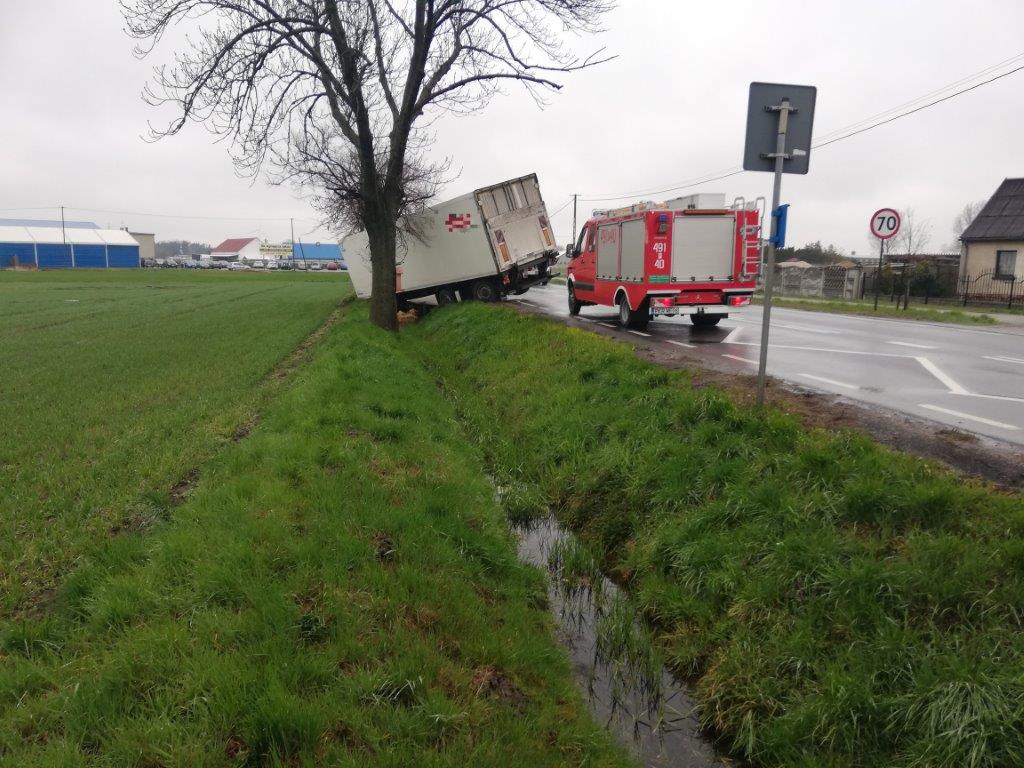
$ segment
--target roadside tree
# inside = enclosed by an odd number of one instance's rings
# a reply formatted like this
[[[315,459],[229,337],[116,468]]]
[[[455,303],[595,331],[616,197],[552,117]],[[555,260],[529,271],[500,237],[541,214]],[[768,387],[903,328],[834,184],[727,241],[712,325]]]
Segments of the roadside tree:
[[[560,88],[557,76],[603,62],[600,52],[582,58],[573,52],[572,38],[597,31],[600,18],[613,6],[613,0],[121,0],[128,33],[139,41],[138,54],[145,56],[177,27],[189,33],[172,66],[158,66],[145,96],[151,104],[175,106],[176,117],[154,135],[173,135],[193,120],[232,140],[238,169],[254,175],[267,165],[272,177],[313,187],[319,208],[334,229],[345,226],[365,229],[369,237],[373,277],[370,320],[380,327],[397,330],[395,289],[398,218],[421,207],[443,177],[445,164],[428,158],[426,127],[445,112],[465,113],[482,109],[506,82],[522,84],[540,101],[546,92]]]

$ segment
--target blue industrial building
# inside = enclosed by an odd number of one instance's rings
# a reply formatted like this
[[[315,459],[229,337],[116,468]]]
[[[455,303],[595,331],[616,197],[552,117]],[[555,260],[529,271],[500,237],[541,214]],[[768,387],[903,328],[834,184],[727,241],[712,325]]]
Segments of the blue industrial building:
[[[332,261],[337,263],[341,269],[347,269],[343,256],[343,251],[340,245],[336,243],[303,243],[299,242],[292,245],[292,260],[323,263]]]
[[[140,245],[128,232],[121,230],[102,229],[92,222],[71,222],[7,219],[0,219],[0,268],[33,267],[40,269],[83,268],[138,268],[140,264]]]

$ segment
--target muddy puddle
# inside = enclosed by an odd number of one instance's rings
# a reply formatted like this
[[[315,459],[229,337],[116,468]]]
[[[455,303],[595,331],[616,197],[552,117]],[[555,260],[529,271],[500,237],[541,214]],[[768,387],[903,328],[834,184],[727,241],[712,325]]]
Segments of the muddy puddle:
[[[576,679],[597,722],[602,724],[629,750],[641,765],[650,767],[697,768],[735,765],[729,759],[721,757],[699,732],[694,700],[663,666],[632,606],[618,587],[581,561],[582,555],[571,534],[564,531],[553,517],[514,527],[520,559],[543,570],[548,576],[548,596],[557,625],[558,639],[568,650]]]

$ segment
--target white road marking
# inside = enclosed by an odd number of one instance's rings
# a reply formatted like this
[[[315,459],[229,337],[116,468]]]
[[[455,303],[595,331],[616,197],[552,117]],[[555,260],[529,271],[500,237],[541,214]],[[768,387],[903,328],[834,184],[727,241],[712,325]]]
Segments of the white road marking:
[[[723,357],[750,364],[757,365],[759,364],[758,361],[745,358],[729,354],[722,354]]]
[[[618,326],[610,323],[602,322],[600,322],[596,323],[605,327],[614,329],[618,329]]]
[[[826,348],[820,348],[808,346],[786,345],[770,343],[769,349],[784,349],[856,355],[911,359],[913,355],[903,354],[876,352],[872,352]],[[760,342],[733,342],[737,345],[743,346],[760,347]]]
[[[914,343],[905,342],[897,341],[889,341],[888,344],[901,346],[919,349],[927,349],[929,350],[937,348],[932,346]]]
[[[988,425],[994,427],[1011,431],[1018,431],[1020,428],[1016,426],[992,420],[929,404],[919,404],[920,408],[942,413],[947,415]]]
[[[961,395],[970,394],[967,390],[942,371],[926,357],[916,357],[915,359],[930,373],[948,388],[951,394],[957,394]]]
[[[742,330],[742,327],[737,326],[723,339],[722,343],[732,343]]]
[[[968,397],[1014,402],[1024,403],[1024,398],[1008,396],[990,395],[967,392],[965,393],[952,393]]]
[[[825,334],[839,334],[841,331],[806,326],[775,322],[770,325],[777,327],[814,333]]]
[[[640,336],[645,337],[649,337],[652,335],[647,333],[638,331],[636,330],[628,330],[629,333]]]
[[[859,389],[859,386],[841,382],[835,380],[806,373],[801,373],[800,376],[820,382],[844,388],[855,390]]]
[[[696,345],[681,342],[667,339],[663,340],[667,343],[682,347],[689,348],[696,348]]]
[[[1008,362],[1020,364],[1024,364],[1024,359],[1021,359],[1004,356],[985,356],[984,359],[995,361],[1004,362]]]

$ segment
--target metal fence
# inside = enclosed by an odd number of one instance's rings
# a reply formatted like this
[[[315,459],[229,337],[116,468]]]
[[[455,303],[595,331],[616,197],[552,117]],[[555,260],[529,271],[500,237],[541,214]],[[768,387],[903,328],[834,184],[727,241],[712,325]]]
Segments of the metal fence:
[[[866,271],[862,285],[862,298],[869,298],[875,295],[877,282],[878,294],[899,306],[906,306],[910,303],[928,304],[973,305],[993,308],[1019,309],[1024,308],[1024,277],[1014,279],[997,275],[992,272],[960,277],[956,264],[919,262],[914,264],[892,266],[886,265],[879,276],[878,269]]]

